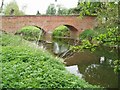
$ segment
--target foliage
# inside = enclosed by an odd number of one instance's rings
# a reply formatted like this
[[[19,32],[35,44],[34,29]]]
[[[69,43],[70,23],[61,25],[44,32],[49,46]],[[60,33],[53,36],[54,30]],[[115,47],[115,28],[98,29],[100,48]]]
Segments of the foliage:
[[[85,15],[97,15],[97,11],[98,11],[100,7],[101,9],[101,4],[103,3],[97,2],[78,2],[78,3],[77,7],[69,9],[70,13],[73,14],[80,14],[81,17]]]
[[[89,40],[89,38],[93,38],[95,35],[95,31],[91,30],[92,29],[88,29],[84,31],[79,35],[80,39],[80,40],[87,39]]]
[[[58,7],[57,15],[68,15],[68,9],[67,9],[63,7]]]
[[[56,37],[66,37],[64,36],[69,37],[70,35],[70,33],[69,28],[65,27],[67,26],[62,25],[56,28],[55,29],[53,33],[53,38]]]
[[[14,10],[13,14],[14,12],[14,15],[24,15],[24,12],[19,9],[19,7],[15,1],[14,0],[12,1],[8,4],[5,6],[4,10],[4,14],[7,15],[11,15],[11,13],[12,15],[11,10]]]
[[[96,44],[90,43],[90,41],[88,40],[82,40],[81,45],[75,46],[71,46],[70,49],[71,50],[75,52],[78,51],[84,51],[84,49],[89,49],[90,51],[94,51],[95,49],[98,45]]]
[[[95,49],[98,45],[97,43],[93,43],[95,40],[96,34],[97,34],[94,30],[88,29],[84,31],[79,35],[81,41],[81,45],[75,46],[71,46],[71,50],[76,51],[81,51],[85,49],[90,49],[90,51],[94,51]]]
[[[22,35],[22,37],[26,40],[30,40],[31,41],[40,39],[42,39],[38,37],[41,36],[42,36],[42,30],[34,26],[28,26],[24,27],[16,32],[16,34]]]
[[[20,45],[16,45],[16,44],[11,45],[8,43],[13,43],[13,42],[9,42],[13,40],[12,38],[11,38],[12,40],[6,41],[1,41],[7,44],[3,45],[5,46],[1,46],[2,48],[2,52],[0,52],[2,60],[2,84],[1,84],[3,88],[78,88],[76,87],[83,88],[98,88],[98,86],[93,86],[89,84],[83,80],[78,78],[78,77],[73,75],[66,71],[66,70],[60,59],[58,58],[53,57],[52,55],[47,52],[42,50],[42,49],[34,47],[30,47],[33,45],[26,45],[24,42],[22,46]],[[14,44],[15,43],[19,41],[16,41],[19,39],[15,38],[13,39],[17,39],[17,40],[14,40]],[[5,39],[5,34],[3,38],[2,40],[6,40]],[[7,37],[7,38],[12,36],[10,36],[6,35]]]
[[[99,10],[100,7],[101,9],[101,4],[103,3],[97,2],[80,2],[78,5],[79,9],[80,7],[81,13],[80,11],[80,16],[85,15],[97,15],[97,13]]]
[[[95,39],[100,42],[99,43],[99,44],[103,44],[107,46],[107,45],[110,46],[114,46],[118,45],[118,42],[120,42],[120,35],[119,35],[117,27],[113,27],[115,28],[107,28],[106,32],[107,30],[107,32],[103,34],[99,34]]]
[[[89,15],[94,15],[96,14],[97,16],[98,24],[97,28],[94,28],[95,31],[97,31],[97,36],[92,39],[96,42],[94,42],[90,44],[90,41],[89,43],[85,43],[88,41],[85,41],[81,44],[84,46],[78,46],[75,48],[82,47],[89,47],[87,46],[92,47],[95,43],[97,47],[98,46],[102,44],[102,45],[115,48],[119,48],[120,42],[119,44],[120,40],[120,34],[118,30],[118,6],[120,6],[120,4],[119,4],[115,2],[79,2],[79,7],[81,7],[79,11],[80,11],[80,16]],[[118,66],[120,65],[117,62]],[[118,69],[116,67],[115,67],[115,69]],[[116,70],[114,70],[116,71],[118,70]],[[84,43],[86,44],[83,44]]]
[[[7,34],[3,32],[2,33],[1,35],[0,33],[0,38],[1,42],[0,45],[3,46],[8,46],[6,45],[12,46],[17,45],[15,46],[20,45],[23,43],[21,41],[23,40],[18,36],[13,35],[11,34]],[[24,43],[24,40],[23,41]],[[20,44],[20,42],[21,42],[21,43]]]
[[[2,0],[1,6],[0,9],[0,13],[2,13],[3,8],[4,4],[4,0]]]
[[[78,77],[76,77],[67,72],[66,71],[64,67],[58,60],[51,57],[47,55],[47,56],[41,51],[34,52],[33,50],[29,50],[26,48],[15,47],[11,46],[12,47],[3,47],[2,54],[3,65],[3,70],[2,74],[3,74],[2,78],[3,82],[2,86],[5,88],[27,88],[25,87],[34,88],[43,88],[48,87],[46,88],[54,87],[52,88],[63,87],[79,87],[84,88],[88,87],[92,87],[94,86],[90,85],[83,80],[79,80]]]
[[[55,15],[56,13],[56,9],[54,4],[50,4],[47,9],[46,12],[47,15]]]
[[[115,60],[114,63],[115,66],[114,71],[116,72],[120,72],[120,60]]]

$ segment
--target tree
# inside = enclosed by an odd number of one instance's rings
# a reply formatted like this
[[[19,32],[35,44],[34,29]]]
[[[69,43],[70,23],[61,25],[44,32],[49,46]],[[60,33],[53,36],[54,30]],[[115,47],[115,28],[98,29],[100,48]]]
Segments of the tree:
[[[4,2],[4,0],[2,0],[2,3],[0,9],[0,13],[1,13],[3,8]]]
[[[47,15],[55,15],[56,13],[56,9],[54,4],[50,4],[47,9],[46,12]]]
[[[83,41],[82,46],[77,46],[78,48],[74,47],[76,48],[73,47],[73,49],[79,49],[77,50],[85,49],[89,49],[87,48],[91,49],[95,47],[94,46],[96,47],[96,45],[98,46],[100,45],[118,49],[118,53],[120,53],[119,51],[120,49],[120,33],[118,29],[119,25],[118,16],[119,15],[118,12],[118,7],[120,7],[120,5],[118,3],[114,2],[81,2],[77,5],[83,6],[81,7],[80,16],[91,15],[93,15],[95,13],[97,16],[98,26],[93,30],[97,31],[97,36],[92,39],[98,42],[94,44],[93,42],[92,44],[89,42],[84,40],[84,43]],[[118,60],[114,60],[115,62],[115,71],[120,72],[120,58],[119,56]]]
[[[36,14],[37,15],[41,15],[41,14],[38,10]]]
[[[17,5],[16,1],[12,0],[14,1],[12,1],[8,4],[5,6],[4,10],[4,14],[7,15],[24,15],[24,12],[20,10],[18,5]]]
[[[67,9],[63,7],[58,7],[57,15],[68,15],[68,9]]]
[[[84,15],[96,15],[98,10],[100,7],[102,3],[98,2],[81,2],[79,1],[77,5],[77,7],[69,9],[69,12],[72,14],[80,14],[81,16]]]

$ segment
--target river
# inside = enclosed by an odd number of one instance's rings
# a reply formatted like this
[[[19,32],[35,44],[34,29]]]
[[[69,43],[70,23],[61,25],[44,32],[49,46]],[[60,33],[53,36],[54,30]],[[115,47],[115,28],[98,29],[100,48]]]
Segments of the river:
[[[52,43],[46,43],[48,44],[42,43],[38,44],[41,46],[45,46],[42,48],[44,48],[54,55],[59,57],[63,58],[66,66],[66,68],[70,73],[74,74],[80,78],[82,78],[84,79],[91,84],[96,85],[100,85],[101,87],[112,88],[117,88],[118,86],[118,75],[114,72],[114,68],[113,61],[117,59],[118,58],[118,54],[116,49],[112,49],[108,47],[99,46],[94,52],[92,52],[88,50],[86,50],[78,52],[73,52],[69,51],[70,45],[75,45],[80,43],[76,42],[76,44],[74,40],[68,40],[70,39],[65,40],[59,39],[61,40],[57,39],[59,40],[53,40]]]

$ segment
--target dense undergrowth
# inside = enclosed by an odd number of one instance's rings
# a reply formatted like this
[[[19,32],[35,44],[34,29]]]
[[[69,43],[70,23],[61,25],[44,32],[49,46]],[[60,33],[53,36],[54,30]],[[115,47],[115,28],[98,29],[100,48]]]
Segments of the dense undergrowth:
[[[70,33],[69,28],[65,27],[67,26],[62,25],[56,28],[55,29],[52,35],[53,37],[53,38],[66,37],[70,37]]]
[[[36,45],[34,45],[29,42],[22,39],[18,36],[11,35],[9,34],[5,34],[3,33],[1,37],[2,38],[2,42],[0,44],[1,49],[2,47],[2,52],[0,52],[2,54],[1,58],[2,62],[2,88],[79,88],[98,88],[98,86],[94,86],[87,83],[85,80],[81,79],[80,79],[76,76],[71,74],[67,71],[66,70],[64,64],[62,64],[61,60],[58,58],[53,57],[52,55],[44,50],[44,52],[42,49],[38,48],[36,48]]]
[[[95,31],[94,31],[90,29],[86,29],[86,30],[82,32],[79,36],[80,40],[88,39],[89,40],[91,38],[95,37]]]
[[[28,26],[24,27],[16,32],[16,35],[21,35],[23,39],[24,38],[26,40],[32,41],[37,40],[42,38],[43,31],[41,29],[34,26]]]

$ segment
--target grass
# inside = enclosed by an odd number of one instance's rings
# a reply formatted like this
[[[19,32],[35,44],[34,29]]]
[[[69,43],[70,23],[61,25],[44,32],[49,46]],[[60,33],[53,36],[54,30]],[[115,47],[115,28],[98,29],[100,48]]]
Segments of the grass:
[[[2,37],[2,41],[0,45],[1,48],[2,46],[2,52],[0,52],[2,56],[1,55],[2,65],[2,87],[5,88],[98,88],[98,86],[88,84],[85,80],[81,79],[78,77],[69,73],[65,68],[64,64],[62,63],[60,58],[56,58],[46,51],[39,48],[36,48],[36,45],[33,45],[27,41],[23,40],[18,36],[11,35],[9,34],[5,34],[3,33],[1,37]]]

